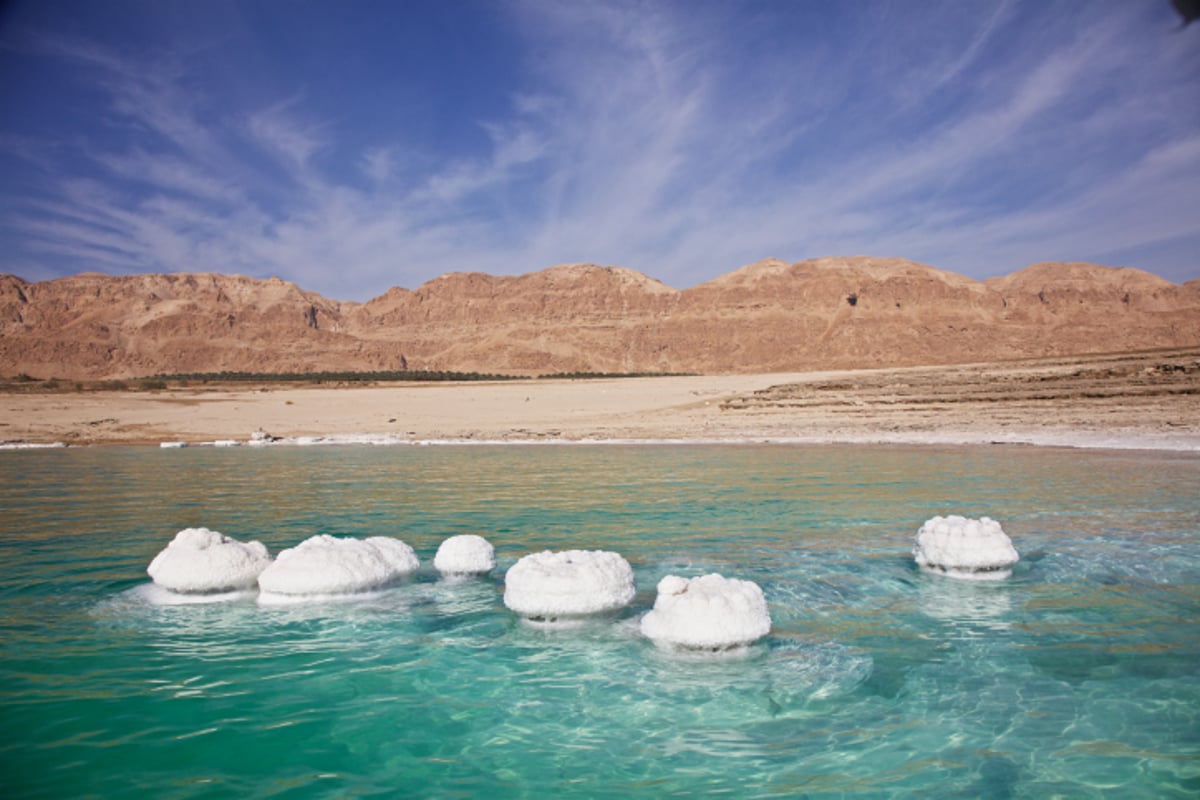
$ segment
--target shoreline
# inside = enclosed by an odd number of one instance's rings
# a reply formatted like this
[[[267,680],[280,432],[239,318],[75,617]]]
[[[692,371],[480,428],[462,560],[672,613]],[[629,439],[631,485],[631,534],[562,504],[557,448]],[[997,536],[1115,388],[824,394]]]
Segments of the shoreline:
[[[1200,453],[1200,436],[1178,439],[1152,438],[1147,436],[1101,437],[1062,433],[1052,436],[1015,437],[1007,439],[949,435],[909,436],[905,435],[822,438],[816,437],[674,438],[494,439],[400,439],[383,435],[362,434],[342,437],[328,436],[284,439],[264,445],[250,441],[159,442],[161,448],[311,447],[552,447],[576,446],[647,447],[726,446],[736,447],[763,446],[972,447],[1001,447],[1175,453]],[[60,449],[70,447],[151,447],[154,443],[71,445],[56,443],[12,446],[0,443],[0,449]]]
[[[673,439],[501,439],[487,440],[465,439],[405,440],[369,437],[319,437],[322,441],[298,441],[282,440],[266,446],[285,448],[336,447],[495,448],[614,447],[836,447],[958,448],[1026,448],[1123,453],[1155,453],[1165,455],[1200,455],[1200,438],[1180,442],[1136,437],[1099,439],[1087,437],[1075,439],[1065,434],[1057,437],[1002,440],[949,437],[910,437],[818,438],[814,437],[718,439],[677,438]],[[251,441],[230,443],[215,440],[194,442],[116,442],[73,444],[62,442],[31,443],[23,442],[0,442],[0,453],[119,448],[162,449],[258,449]]]
[[[163,390],[0,394],[0,449],[29,449],[50,445],[246,444],[256,433],[284,444],[438,445],[653,444],[812,444],[1007,445],[1200,452],[1200,349],[1163,352],[1056,358],[986,364],[746,375],[555,379],[533,382],[400,383],[342,387],[273,385],[176,387]]]
[[[1121,437],[1101,437],[1064,432],[1049,436],[1035,435],[1006,438],[966,435],[904,435],[809,437],[676,438],[486,439],[462,438],[425,439],[401,439],[382,434],[358,434],[346,436],[322,436],[283,438],[265,445],[251,441],[226,440],[194,441],[164,440],[70,443],[61,441],[45,442],[22,442],[0,441],[0,452],[112,448],[203,449],[337,447],[605,447],[702,447],[801,446],[822,447],[853,446],[876,447],[1003,447],[1185,454],[1200,453],[1200,436],[1190,435],[1178,439],[1154,437],[1133,434]]]

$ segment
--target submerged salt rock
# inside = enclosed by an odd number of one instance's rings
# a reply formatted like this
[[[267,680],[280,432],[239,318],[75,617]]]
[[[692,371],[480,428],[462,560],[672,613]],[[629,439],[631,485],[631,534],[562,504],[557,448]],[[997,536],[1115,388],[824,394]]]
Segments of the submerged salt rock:
[[[148,566],[147,571],[156,584],[175,592],[186,593],[212,593],[253,588],[259,575],[270,565],[271,561],[267,548],[260,542],[243,543],[208,528],[188,528],[178,531],[167,547],[158,553]]]
[[[575,617],[611,611],[626,606],[636,594],[633,572],[628,562],[616,552],[570,550],[559,552],[545,551],[524,556],[507,571],[505,578],[504,604],[515,612],[530,619],[554,621],[562,617]]]
[[[419,567],[419,560],[411,547],[400,540],[388,537],[340,538],[327,535],[317,535],[305,540],[295,547],[280,552],[273,563],[258,576],[258,586],[265,592],[292,596],[361,593],[381,587]]]
[[[1018,553],[998,522],[988,517],[970,519],[955,515],[945,517],[937,516],[925,522],[917,533],[913,554],[918,565],[927,570],[957,578],[996,580],[1010,576],[1012,567],[1019,559]]]
[[[723,577],[717,573],[689,579],[669,574],[658,583],[655,607],[642,618],[640,625],[643,634],[661,645],[684,649],[720,650],[745,646],[768,634],[772,625],[766,601],[760,586],[751,581]]]
[[[449,537],[441,543],[434,559],[434,566],[441,573],[453,575],[472,575],[485,574],[493,569],[495,565],[494,547],[484,537],[472,534],[463,534]]]

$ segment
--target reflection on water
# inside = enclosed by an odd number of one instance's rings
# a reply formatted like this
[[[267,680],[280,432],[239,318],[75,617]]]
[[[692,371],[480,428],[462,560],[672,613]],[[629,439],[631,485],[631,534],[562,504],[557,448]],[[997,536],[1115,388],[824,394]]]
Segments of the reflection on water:
[[[8,796],[388,795],[447,796],[653,796],[722,792],[751,797],[856,792],[877,796],[1195,796],[1200,787],[1200,513],[1200,460],[1190,456],[991,448],[659,447],[182,449],[103,449],[0,453],[0,705],[4,718],[0,757]],[[145,565],[178,529],[202,525],[279,551],[315,534],[397,536],[416,548],[424,567],[405,583],[342,601],[265,607],[250,593],[204,603],[181,603],[147,583]],[[639,636],[637,621],[652,605],[659,578],[711,572],[756,581],[771,604],[772,634],[735,658],[700,659],[664,653]],[[639,592],[628,610],[568,631],[539,629],[519,622],[502,606],[503,574],[521,555],[544,549],[614,549],[633,565]],[[923,520],[947,512],[1000,519],[1023,556],[1011,579],[995,583],[962,582],[922,573],[911,561],[912,538]],[[498,566],[489,577],[447,580],[430,563],[444,537],[480,533],[496,545]]]
[[[1008,630],[1011,624],[1013,605],[1010,587],[1001,582],[962,581],[940,576],[922,576],[918,579],[920,611],[930,617],[943,622],[963,635],[985,635]]]

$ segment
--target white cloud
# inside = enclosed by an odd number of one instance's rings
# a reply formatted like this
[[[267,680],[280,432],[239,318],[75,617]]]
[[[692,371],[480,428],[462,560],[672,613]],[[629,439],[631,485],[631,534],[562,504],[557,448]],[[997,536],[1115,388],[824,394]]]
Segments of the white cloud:
[[[528,127],[519,124],[503,125],[496,123],[483,123],[491,144],[491,151],[487,158],[475,160],[455,162],[429,178],[426,189],[431,197],[443,203],[453,203],[473,194],[509,180],[522,167],[540,158],[546,146],[536,133]]]
[[[360,166],[364,174],[372,181],[376,183],[383,183],[388,181],[394,174],[396,167],[395,154],[391,148],[383,147],[373,147],[367,149],[362,155]]]
[[[200,170],[195,162],[174,156],[148,153],[140,150],[135,150],[128,153],[100,153],[95,156],[96,161],[120,178],[145,184],[156,190],[204,198],[222,202],[229,202],[237,199],[238,192],[226,179],[215,176],[212,172]]]
[[[246,127],[251,137],[271,155],[291,166],[302,170],[307,168],[312,157],[329,144],[321,132],[321,126],[316,124],[305,124],[296,120],[291,110],[301,102],[297,99],[290,99],[249,114],[246,120]]]

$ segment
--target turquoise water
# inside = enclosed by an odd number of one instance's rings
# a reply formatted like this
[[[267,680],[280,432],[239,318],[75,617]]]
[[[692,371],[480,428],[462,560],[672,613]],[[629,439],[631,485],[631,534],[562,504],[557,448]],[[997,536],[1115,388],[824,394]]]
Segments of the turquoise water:
[[[94,449],[0,453],[0,779],[5,797],[661,797],[721,793],[737,797],[1196,797],[1200,781],[1200,458],[1184,455],[991,448],[940,449],[760,446],[571,446],[207,449]],[[279,550],[314,534],[398,536],[415,547],[425,564],[408,583],[353,601],[259,608],[252,598],[223,604],[162,606],[147,602],[145,566],[178,528],[202,525]],[[653,605],[655,583],[666,574],[696,575],[711,571],[757,581],[770,601],[773,633],[742,659],[706,661],[665,655],[637,635],[636,619]],[[576,629],[547,631],[520,624],[501,604],[503,571],[526,552],[575,547],[617,550],[634,565],[640,593],[624,615]],[[921,574],[911,564],[911,541],[922,520],[947,512],[998,518],[1023,556],[1012,579],[999,584],[966,583]],[[496,544],[499,566],[489,579],[446,584],[429,566],[442,538],[480,532]]]

